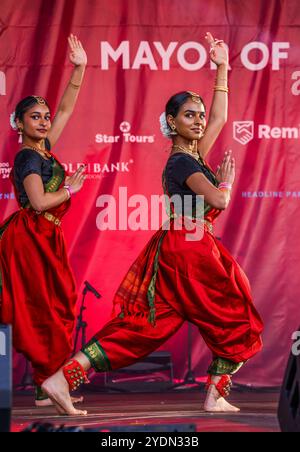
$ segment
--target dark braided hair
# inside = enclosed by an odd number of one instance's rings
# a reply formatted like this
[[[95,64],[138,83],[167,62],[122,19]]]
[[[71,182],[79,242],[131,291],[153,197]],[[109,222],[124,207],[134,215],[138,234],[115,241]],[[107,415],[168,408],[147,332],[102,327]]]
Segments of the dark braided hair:
[[[177,115],[181,106],[185,103],[188,99],[193,97],[191,93],[187,91],[182,91],[172,96],[168,101],[165,108],[166,118],[168,115],[172,115],[174,119]],[[201,97],[197,95],[203,105],[205,110],[206,110],[206,108],[202,98]]]
[[[44,101],[45,105],[50,109],[50,108],[46,100],[40,97],[36,96],[27,96],[18,103],[15,110],[15,119],[19,119],[21,122],[23,119],[23,117],[26,112],[36,104],[41,104],[41,101],[39,103],[39,99]]]

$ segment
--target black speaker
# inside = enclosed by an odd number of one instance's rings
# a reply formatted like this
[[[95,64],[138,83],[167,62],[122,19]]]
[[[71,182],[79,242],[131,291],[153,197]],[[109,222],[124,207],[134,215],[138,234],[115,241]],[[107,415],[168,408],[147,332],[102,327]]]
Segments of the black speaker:
[[[164,433],[176,432],[180,433],[183,432],[187,433],[192,432],[196,432],[196,424],[162,424],[144,425],[140,425],[106,426],[96,427],[66,426],[64,425],[56,426],[50,423],[46,423],[36,422],[26,427],[22,432],[99,432],[107,434],[109,432],[137,433],[158,432],[166,432]],[[164,444],[165,447],[167,444]]]
[[[179,432],[196,432],[196,425],[194,424],[182,423],[184,424],[162,424],[144,425],[136,426],[138,425],[118,426],[102,426],[97,429],[98,432]]]
[[[284,432],[300,432],[300,359],[300,342],[299,341],[293,345],[292,353],[289,358],[281,390],[280,399],[278,409],[278,418],[281,429]],[[299,352],[297,349],[297,343],[299,347]]]
[[[0,325],[0,432],[9,432],[10,430],[11,411],[12,399],[12,348],[11,327],[4,325]]]
[[[171,354],[166,351],[158,351],[150,354],[142,360],[127,367],[105,373],[105,387],[122,392],[160,392],[168,390],[173,384],[173,366]]]

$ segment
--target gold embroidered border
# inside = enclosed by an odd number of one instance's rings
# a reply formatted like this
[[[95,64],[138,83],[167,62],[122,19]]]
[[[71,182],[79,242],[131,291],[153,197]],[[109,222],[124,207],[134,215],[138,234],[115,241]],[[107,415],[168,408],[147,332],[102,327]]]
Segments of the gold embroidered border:
[[[95,371],[98,372],[107,371],[111,370],[111,366],[108,358],[104,350],[96,339],[92,339],[81,351],[86,355]]]
[[[220,375],[229,374],[231,375],[235,373],[241,368],[244,363],[245,362],[236,363],[226,359],[218,357],[219,358],[214,359],[209,368],[207,372],[212,375]]]

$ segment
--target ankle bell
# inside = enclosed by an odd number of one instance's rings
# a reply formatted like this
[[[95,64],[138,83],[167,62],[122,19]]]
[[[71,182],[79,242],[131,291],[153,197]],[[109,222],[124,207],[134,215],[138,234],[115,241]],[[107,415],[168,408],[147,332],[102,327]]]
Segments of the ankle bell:
[[[205,389],[208,390],[208,388],[212,385],[214,385],[219,393],[222,397],[226,397],[229,395],[231,388],[232,384],[230,375],[226,374],[222,375],[218,383],[213,383],[211,375],[208,375],[208,377]]]
[[[87,377],[87,375],[83,367],[79,362],[75,360],[71,360],[62,368],[64,376],[68,383],[70,391],[72,391],[78,389],[81,384],[85,383],[89,383],[89,381]]]

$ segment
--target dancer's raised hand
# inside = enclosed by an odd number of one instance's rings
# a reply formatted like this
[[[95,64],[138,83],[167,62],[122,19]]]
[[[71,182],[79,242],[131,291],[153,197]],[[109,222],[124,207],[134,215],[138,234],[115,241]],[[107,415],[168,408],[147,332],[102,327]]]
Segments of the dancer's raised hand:
[[[75,35],[71,34],[68,38],[69,48],[70,46],[70,52],[69,56],[71,63],[75,65],[76,66],[85,66],[87,63],[87,56],[85,51],[80,41]]]
[[[210,49],[209,53],[210,55],[210,59],[218,66],[222,64],[228,64],[228,51],[225,45],[223,40],[215,39],[213,37],[211,33],[207,31],[205,38],[209,45],[210,45]]]

